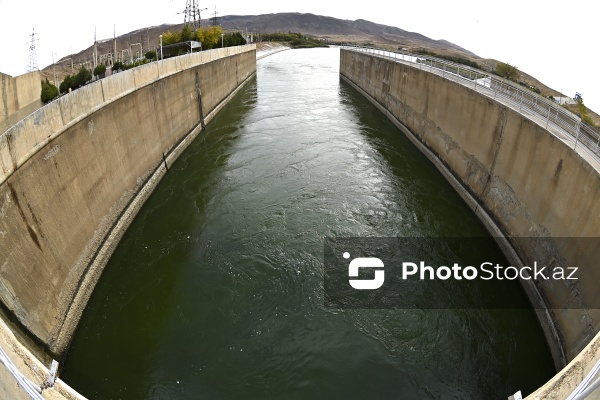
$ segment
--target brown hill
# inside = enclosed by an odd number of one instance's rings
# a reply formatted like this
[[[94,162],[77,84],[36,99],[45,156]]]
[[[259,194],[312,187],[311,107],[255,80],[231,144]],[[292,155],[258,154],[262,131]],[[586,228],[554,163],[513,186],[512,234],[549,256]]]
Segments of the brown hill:
[[[445,40],[435,40],[421,34],[404,30],[396,27],[379,24],[360,19],[353,21],[311,14],[293,13],[279,13],[275,14],[251,15],[233,15],[221,17],[219,21],[224,30],[234,30],[254,33],[255,39],[264,33],[281,32],[298,32],[337,43],[366,44],[391,50],[404,49],[409,51],[426,50],[441,55],[462,57],[478,63],[484,69],[490,71],[494,69],[497,61],[493,59],[482,59],[472,52]],[[130,52],[143,54],[149,50],[155,50],[159,45],[159,35],[167,31],[179,31],[184,24],[165,24],[157,26],[142,28],[117,37],[117,52],[122,54],[126,59],[131,58]],[[77,53],[57,61],[56,69],[57,81],[61,82],[67,74],[72,73],[70,56],[73,60],[75,74],[80,64],[91,61],[93,48],[90,42],[90,47]],[[521,70],[521,81],[539,89],[544,96],[552,95],[557,96],[559,92],[545,85]],[[98,42],[98,55],[113,53],[113,39],[109,38]],[[41,70],[44,76],[53,81],[54,70],[52,64]],[[206,25],[210,22],[206,20],[202,22]]]
[[[292,31],[333,41],[342,42],[381,44],[388,44],[395,48],[401,47],[410,49],[415,48],[426,48],[445,54],[457,54],[467,57],[476,57],[476,55],[456,45],[444,40],[434,40],[418,33],[406,31],[396,27],[378,24],[361,19],[353,21],[311,14],[289,13],[279,13],[249,16],[227,16],[221,17],[219,22],[224,29],[254,32],[255,34]],[[129,51],[131,47],[131,53],[145,52],[149,50],[154,50],[158,47],[160,34],[169,30],[176,31],[182,29],[182,24],[164,24],[159,26],[142,28],[117,37],[117,52],[122,54],[126,59],[131,57]],[[76,73],[80,64],[91,61],[93,48],[90,42],[90,47],[75,54],[66,56],[56,62],[57,80],[62,81],[67,74]],[[113,42],[110,38],[98,41],[98,55],[113,53]],[[52,64],[42,70],[44,75],[53,81],[54,69]],[[73,61],[73,71],[71,67],[70,56]],[[203,22],[208,25],[208,20]]]

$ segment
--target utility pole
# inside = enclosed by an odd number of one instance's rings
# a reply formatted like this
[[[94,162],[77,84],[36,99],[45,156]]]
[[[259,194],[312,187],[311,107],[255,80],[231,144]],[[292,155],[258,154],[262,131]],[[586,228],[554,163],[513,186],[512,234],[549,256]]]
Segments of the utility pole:
[[[60,87],[59,86],[57,82],[56,69],[56,64],[54,58],[54,51],[52,52],[53,70],[53,76],[54,82],[53,82],[56,87]]]
[[[28,72],[32,72],[39,69],[38,66],[36,49],[36,45],[35,43],[38,39],[34,38],[36,34],[34,28],[30,36],[31,36],[29,51],[29,53]]]
[[[116,32],[116,25],[114,25],[113,30],[113,65],[118,61],[117,58],[117,51]]]
[[[95,69],[97,66],[97,41],[96,30],[96,26],[95,29],[94,37],[93,56],[93,68]]]

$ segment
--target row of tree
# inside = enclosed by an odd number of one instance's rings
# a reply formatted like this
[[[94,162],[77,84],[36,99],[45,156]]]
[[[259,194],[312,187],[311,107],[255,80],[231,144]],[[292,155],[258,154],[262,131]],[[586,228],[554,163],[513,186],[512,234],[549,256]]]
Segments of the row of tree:
[[[285,33],[279,32],[263,34],[262,41],[277,41],[288,42],[292,48],[305,48],[324,47],[328,47],[327,44],[319,40],[300,33],[289,31],[291,32]]]
[[[106,66],[103,64],[99,64],[92,72],[83,66],[81,66],[77,74],[73,75],[67,75],[58,87],[48,81],[48,79],[42,82],[41,99],[45,104],[56,98],[60,95],[79,88],[85,85],[92,79],[92,75],[99,77],[103,77],[106,71]]]
[[[231,33],[224,33],[221,27],[217,26],[201,27],[196,30],[192,29],[189,25],[185,25],[180,32],[174,32],[168,31],[163,34],[163,46],[167,46],[190,41],[196,41],[200,42],[203,50],[206,50],[221,47],[221,43],[225,47],[237,46],[246,44],[246,40],[239,32]],[[163,56],[168,57],[185,53],[189,50],[183,46],[178,48],[163,49],[164,53]]]

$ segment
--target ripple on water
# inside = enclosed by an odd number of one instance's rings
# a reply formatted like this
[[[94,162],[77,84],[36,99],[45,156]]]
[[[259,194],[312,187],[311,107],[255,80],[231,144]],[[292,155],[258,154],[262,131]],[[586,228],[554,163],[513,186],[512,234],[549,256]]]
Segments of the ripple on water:
[[[131,226],[109,262],[84,314],[61,377],[89,398],[205,399],[315,399],[426,398],[486,399],[506,397],[517,390],[530,391],[551,375],[551,360],[531,311],[447,310],[332,310],[323,308],[323,239],[328,236],[408,236],[487,235],[475,217],[440,174],[379,111],[338,78],[339,54],[337,49],[289,50],[259,60],[257,75],[226,107],[170,169]],[[442,290],[434,294],[451,303],[461,294]]]

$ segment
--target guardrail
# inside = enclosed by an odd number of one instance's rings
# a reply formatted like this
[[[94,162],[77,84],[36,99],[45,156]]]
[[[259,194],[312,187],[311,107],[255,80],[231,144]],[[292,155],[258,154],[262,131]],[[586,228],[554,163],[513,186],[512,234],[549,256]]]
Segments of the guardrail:
[[[510,81],[486,72],[465,65],[434,57],[423,55],[418,55],[400,51],[392,51],[362,46],[348,45],[342,45],[341,48],[370,54],[413,65],[459,83],[496,100],[514,109],[540,125],[562,140],[570,144],[572,138],[572,146],[575,151],[579,143],[591,152],[591,156],[600,164],[600,134],[590,127],[582,122],[581,118],[553,101],[520,86]]]

